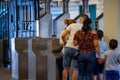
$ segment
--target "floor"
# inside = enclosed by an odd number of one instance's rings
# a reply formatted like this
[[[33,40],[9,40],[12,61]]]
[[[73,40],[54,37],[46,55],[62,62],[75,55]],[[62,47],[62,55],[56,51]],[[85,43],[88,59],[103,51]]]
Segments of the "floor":
[[[12,79],[11,70],[6,68],[0,68],[0,80],[13,80],[15,79]]]
[[[13,79],[12,76],[12,72],[10,68],[0,68],[0,80],[19,80],[17,79]],[[18,79],[21,80],[29,80],[27,79]]]

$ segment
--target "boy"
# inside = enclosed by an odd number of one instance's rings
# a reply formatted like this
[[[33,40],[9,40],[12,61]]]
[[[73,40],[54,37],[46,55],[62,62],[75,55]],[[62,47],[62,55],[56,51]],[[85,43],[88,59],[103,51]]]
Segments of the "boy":
[[[98,80],[96,79],[101,80],[103,80],[103,73],[104,67],[104,63],[99,64],[98,59],[97,61],[98,57],[96,60],[95,67],[93,73],[93,80]],[[105,54],[103,53],[108,50],[108,48],[107,43],[103,40],[104,34],[102,30],[97,30],[97,34],[99,42],[100,48],[100,52],[101,56]]]
[[[106,51],[103,57],[103,58],[105,61],[105,80],[120,80],[120,50],[119,52],[117,48],[118,46],[118,41],[114,39],[111,39],[109,43],[109,46],[110,50]],[[101,62],[101,59],[99,59],[99,62]]]

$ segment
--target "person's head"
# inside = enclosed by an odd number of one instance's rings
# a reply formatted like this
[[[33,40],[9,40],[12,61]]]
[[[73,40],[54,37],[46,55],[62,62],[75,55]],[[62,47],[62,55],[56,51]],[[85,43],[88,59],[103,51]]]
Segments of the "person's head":
[[[83,23],[85,20],[85,19],[89,18],[87,14],[81,14],[80,19],[80,23],[83,24]]]
[[[109,42],[109,48],[113,50],[117,48],[118,46],[118,41],[115,39],[111,39]]]
[[[102,30],[97,30],[97,35],[99,40],[103,40],[102,39],[104,35]]]
[[[91,29],[92,21],[90,18],[89,18],[85,19],[85,21],[83,23],[83,25],[82,29],[85,33],[89,33],[87,32],[93,29]]]

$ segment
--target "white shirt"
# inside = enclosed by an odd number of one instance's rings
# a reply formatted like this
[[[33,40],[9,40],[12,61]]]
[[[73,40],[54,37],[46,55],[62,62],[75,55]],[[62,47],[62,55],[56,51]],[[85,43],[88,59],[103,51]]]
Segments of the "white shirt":
[[[60,45],[62,45],[63,47],[64,43],[62,39],[62,35],[64,31],[65,30],[63,30],[60,35],[60,40],[59,41]],[[65,36],[66,40],[66,42],[69,38],[69,34],[68,34]]]
[[[77,31],[81,29],[83,25],[80,23],[72,23],[74,24],[70,24],[66,29],[66,30],[70,31],[69,39],[68,40],[66,46],[69,47],[73,48],[78,49],[78,46],[74,46],[73,43],[74,35]]]

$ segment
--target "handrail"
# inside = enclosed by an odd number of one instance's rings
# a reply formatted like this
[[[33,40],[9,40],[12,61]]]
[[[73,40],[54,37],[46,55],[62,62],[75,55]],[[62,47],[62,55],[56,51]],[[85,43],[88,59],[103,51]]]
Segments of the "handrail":
[[[74,20],[78,20],[80,18],[81,14],[77,15],[74,19]]]
[[[55,21],[59,19],[60,17],[64,15],[64,13],[61,14],[54,19]]]
[[[40,19],[46,15],[48,13],[44,13],[44,14],[40,16]]]

